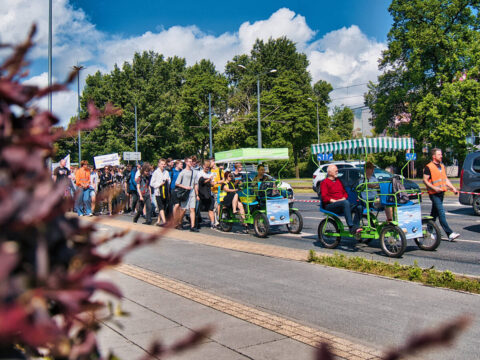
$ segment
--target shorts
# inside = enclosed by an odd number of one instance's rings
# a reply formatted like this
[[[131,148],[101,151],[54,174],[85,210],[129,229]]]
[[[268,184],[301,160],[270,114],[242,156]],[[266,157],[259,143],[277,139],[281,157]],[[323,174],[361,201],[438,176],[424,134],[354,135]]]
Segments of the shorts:
[[[215,207],[215,198],[213,197],[211,197],[207,199],[201,199],[200,202],[200,210],[207,211],[213,211]]]
[[[155,196],[156,200],[157,207],[159,211],[164,210],[167,208],[167,199],[160,196]]]
[[[171,192],[170,201],[172,205],[175,205],[180,203],[176,195],[176,193],[173,189]]]
[[[190,209],[195,209],[196,207],[196,194],[194,190],[192,189],[190,193],[189,198],[185,201],[184,202],[180,202],[180,205],[183,210]]]

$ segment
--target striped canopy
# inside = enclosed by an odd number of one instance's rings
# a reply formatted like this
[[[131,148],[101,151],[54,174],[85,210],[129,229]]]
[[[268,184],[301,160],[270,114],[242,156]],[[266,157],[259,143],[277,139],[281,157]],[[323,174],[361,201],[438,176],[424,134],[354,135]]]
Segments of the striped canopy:
[[[311,145],[312,154],[324,154],[328,153],[335,154],[364,154],[396,151],[409,150],[414,150],[414,138],[409,138],[377,137],[379,138],[364,138],[327,143]]]

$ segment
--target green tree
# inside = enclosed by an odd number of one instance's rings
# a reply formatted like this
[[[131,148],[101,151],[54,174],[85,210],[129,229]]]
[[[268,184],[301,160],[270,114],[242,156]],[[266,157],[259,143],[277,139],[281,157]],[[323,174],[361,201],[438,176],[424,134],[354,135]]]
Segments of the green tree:
[[[284,37],[277,39],[271,39],[267,41],[257,40],[252,49],[250,55],[235,56],[226,66],[226,73],[230,86],[229,112],[226,118],[227,123],[222,125],[217,136],[219,148],[226,149],[237,147],[257,147],[257,80],[260,80],[261,96],[261,112],[262,142],[264,147],[285,146],[290,148],[296,176],[299,176],[299,163],[302,158],[308,158],[308,149],[312,142],[316,142],[316,115],[315,102],[319,103],[320,133],[324,132],[328,125],[328,117],[326,104],[330,101],[329,94],[331,87],[328,83],[320,81],[312,87],[310,74],[307,70],[308,62],[306,55],[298,52],[294,43],[288,39]],[[277,70],[273,73],[269,71],[273,69]],[[313,103],[308,98],[314,99]]]
[[[341,140],[352,139],[353,129],[354,115],[352,110],[347,107],[339,108],[341,107],[335,107],[331,119],[331,128],[337,133]]]
[[[213,63],[208,60],[202,60],[186,70],[186,79],[181,91],[174,123],[178,140],[178,150],[188,154],[198,154],[202,160],[207,152],[209,144],[209,119],[208,96],[211,93],[211,99],[213,112],[221,114],[226,109],[226,105],[228,90],[228,86],[226,78],[217,72]],[[216,128],[219,121],[218,116],[212,116],[212,128]]]
[[[479,98],[475,96],[477,89],[476,81],[480,78],[479,69],[480,26],[479,7],[480,2],[476,0],[393,0],[389,8],[394,22],[388,36],[388,47],[383,53],[380,63],[380,68],[384,72],[378,79],[378,84],[371,83],[365,101],[372,111],[376,132],[406,134],[413,136],[419,144],[424,143],[445,148],[449,147],[462,159],[466,151],[465,137],[472,131],[476,132],[480,130]],[[462,96],[464,90],[467,94]]]
[[[306,155],[309,147],[312,143],[316,141],[316,121],[314,109],[314,104],[308,100],[308,90],[303,82],[299,81],[294,71],[285,71],[276,78],[272,89],[264,95],[262,95],[262,100],[274,107],[271,111],[271,115],[267,115],[264,119],[264,122],[268,123],[264,131],[266,143],[273,147],[288,147],[291,151],[295,168],[295,176],[299,178],[299,160]]]

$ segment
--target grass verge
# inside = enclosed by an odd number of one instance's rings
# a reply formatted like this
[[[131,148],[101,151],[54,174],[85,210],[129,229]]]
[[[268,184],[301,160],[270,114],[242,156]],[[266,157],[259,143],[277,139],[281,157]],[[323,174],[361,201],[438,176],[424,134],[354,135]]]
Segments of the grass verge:
[[[445,288],[473,293],[480,294],[480,279],[476,279],[455,274],[448,270],[442,272],[434,269],[434,267],[426,269],[420,268],[415,260],[414,266],[406,265],[401,265],[395,261],[393,264],[375,260],[371,260],[360,257],[351,257],[336,253],[332,255],[317,255],[314,250],[310,250],[308,260],[308,262],[320,264],[333,267],[346,269],[365,273],[379,275],[397,279],[418,282],[426,285]]]

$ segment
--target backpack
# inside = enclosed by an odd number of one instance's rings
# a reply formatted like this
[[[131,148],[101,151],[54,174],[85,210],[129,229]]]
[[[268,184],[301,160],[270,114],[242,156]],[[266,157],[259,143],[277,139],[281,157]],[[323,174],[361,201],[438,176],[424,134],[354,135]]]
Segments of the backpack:
[[[131,173],[130,171],[129,187],[129,191],[137,191],[137,185],[135,179],[135,173],[137,172],[132,169]]]
[[[396,175],[394,175],[391,180],[392,184],[391,183],[392,193],[397,195],[396,196],[398,205],[399,204],[405,204],[410,201],[409,200],[408,194],[401,190],[406,190],[400,176]],[[393,195],[389,197],[388,201],[394,203],[395,199]]]

